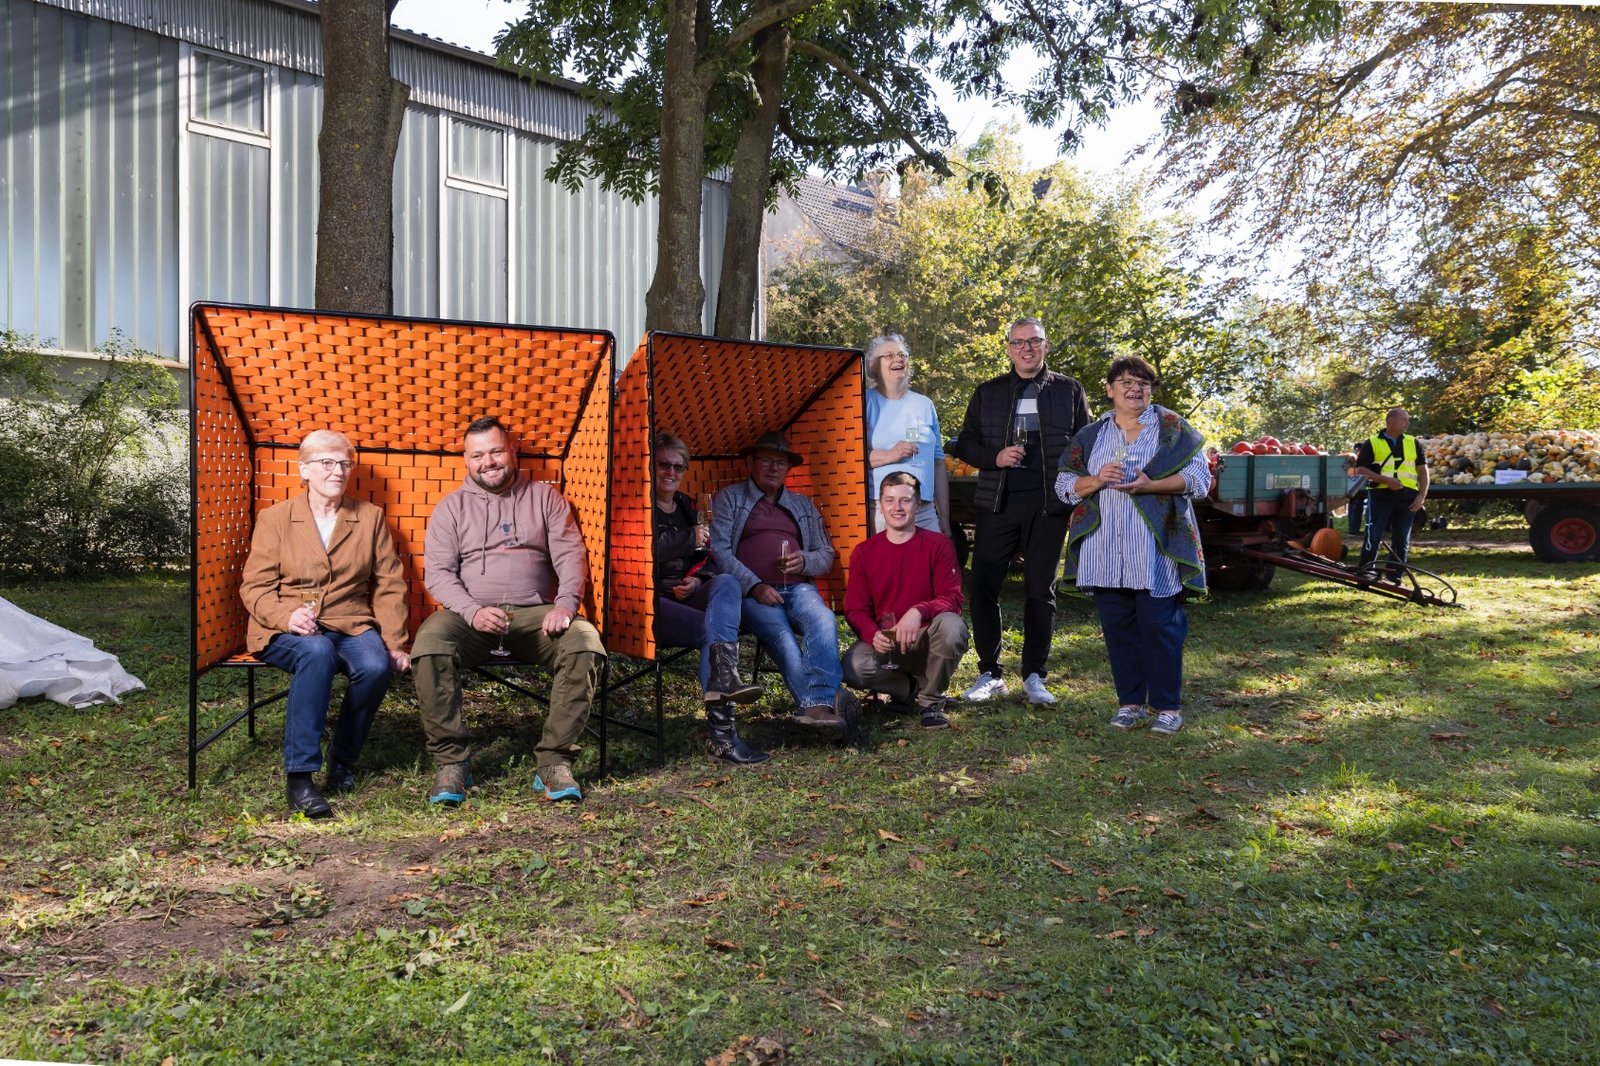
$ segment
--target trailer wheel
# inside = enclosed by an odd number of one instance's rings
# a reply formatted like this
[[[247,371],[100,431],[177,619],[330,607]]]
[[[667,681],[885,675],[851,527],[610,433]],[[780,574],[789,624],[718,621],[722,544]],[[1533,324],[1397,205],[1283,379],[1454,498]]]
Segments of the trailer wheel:
[[[1535,552],[1541,560],[1549,562],[1582,562],[1600,558],[1600,508],[1578,504],[1560,505],[1552,504],[1540,509],[1531,521],[1529,539]]]

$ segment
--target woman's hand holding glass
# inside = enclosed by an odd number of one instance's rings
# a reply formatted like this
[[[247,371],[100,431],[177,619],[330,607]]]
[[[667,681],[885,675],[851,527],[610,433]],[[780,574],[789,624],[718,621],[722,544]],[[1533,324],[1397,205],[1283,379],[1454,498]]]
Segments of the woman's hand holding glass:
[[[321,592],[313,586],[296,589],[301,606],[292,611],[285,630],[292,635],[309,636],[317,633],[319,628],[317,620],[321,599]]]

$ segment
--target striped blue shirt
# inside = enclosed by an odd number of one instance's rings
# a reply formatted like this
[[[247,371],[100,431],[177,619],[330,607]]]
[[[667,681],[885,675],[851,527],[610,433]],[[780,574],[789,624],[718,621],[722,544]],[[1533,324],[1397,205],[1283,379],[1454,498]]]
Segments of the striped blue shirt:
[[[1119,588],[1148,590],[1155,597],[1175,596],[1182,587],[1176,563],[1159,552],[1155,542],[1129,495],[1108,487],[1099,492],[1101,525],[1083,540],[1078,549],[1077,583],[1079,588]],[[1128,449],[1125,465],[1142,468],[1152,460],[1158,447],[1159,427],[1156,409],[1151,405],[1140,415],[1141,433]],[[1088,459],[1088,469],[1094,473],[1107,463],[1116,462],[1115,451],[1125,440],[1110,411],[1101,418],[1101,426]],[[1207,459],[1202,449],[1180,472],[1189,498],[1202,499],[1209,491],[1212,480]],[[1057,495],[1074,507],[1083,499],[1075,491],[1077,476],[1065,472],[1056,480]]]

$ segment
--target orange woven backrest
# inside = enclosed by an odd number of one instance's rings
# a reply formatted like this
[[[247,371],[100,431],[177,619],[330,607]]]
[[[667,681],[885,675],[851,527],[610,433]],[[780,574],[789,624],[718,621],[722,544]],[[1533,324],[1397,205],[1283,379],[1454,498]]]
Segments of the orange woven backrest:
[[[281,309],[196,304],[194,360],[195,671],[205,670],[243,647],[246,616],[237,594],[254,514],[303,490],[296,459],[299,442],[315,428],[343,431],[358,449],[349,493],[383,508],[401,555],[409,587],[412,631],[437,606],[424,588],[425,530],[434,506],[466,477],[460,454],[463,428],[474,418],[494,413],[511,429],[523,475],[556,484],[574,505],[588,552],[589,572],[584,615],[604,630],[608,526],[607,492],[613,341],[605,332],[356,316]]]
[[[652,331],[641,343],[618,381],[612,492],[612,566],[608,575],[612,619],[608,649],[644,659],[654,655],[653,526],[651,505],[653,474],[652,442],[656,434],[669,430],[687,442],[692,461],[681,490],[697,497],[748,477],[748,464],[737,454],[766,430],[783,430],[806,462],[790,471],[787,486],[812,498],[820,509],[841,561],[832,573],[817,579],[818,588],[836,609],[842,607],[849,555],[868,534],[866,442],[859,350],[724,339]]]

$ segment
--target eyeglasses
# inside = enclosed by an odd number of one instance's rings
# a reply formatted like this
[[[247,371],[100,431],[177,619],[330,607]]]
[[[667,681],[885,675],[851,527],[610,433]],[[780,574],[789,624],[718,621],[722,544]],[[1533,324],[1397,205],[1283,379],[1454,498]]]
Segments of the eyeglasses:
[[[1138,378],[1119,378],[1110,383],[1120,387],[1125,391],[1145,391],[1154,388],[1153,383],[1147,380]]]
[[[338,460],[330,458],[303,460],[301,465],[310,466],[319,466],[326,473],[330,474],[336,471],[347,473],[355,464],[352,460]]]
[[[776,469],[787,469],[792,465],[789,459],[785,457],[768,457],[757,455],[754,460],[760,465]]]
[[[1011,347],[1022,348],[1031,351],[1040,350],[1047,342],[1045,337],[1034,337],[1032,338],[1012,338],[1008,339],[1008,343]]]
[[[658,460],[656,464],[658,470],[665,473],[671,473],[680,474],[686,471],[688,467],[687,463],[678,463],[662,460]]]

